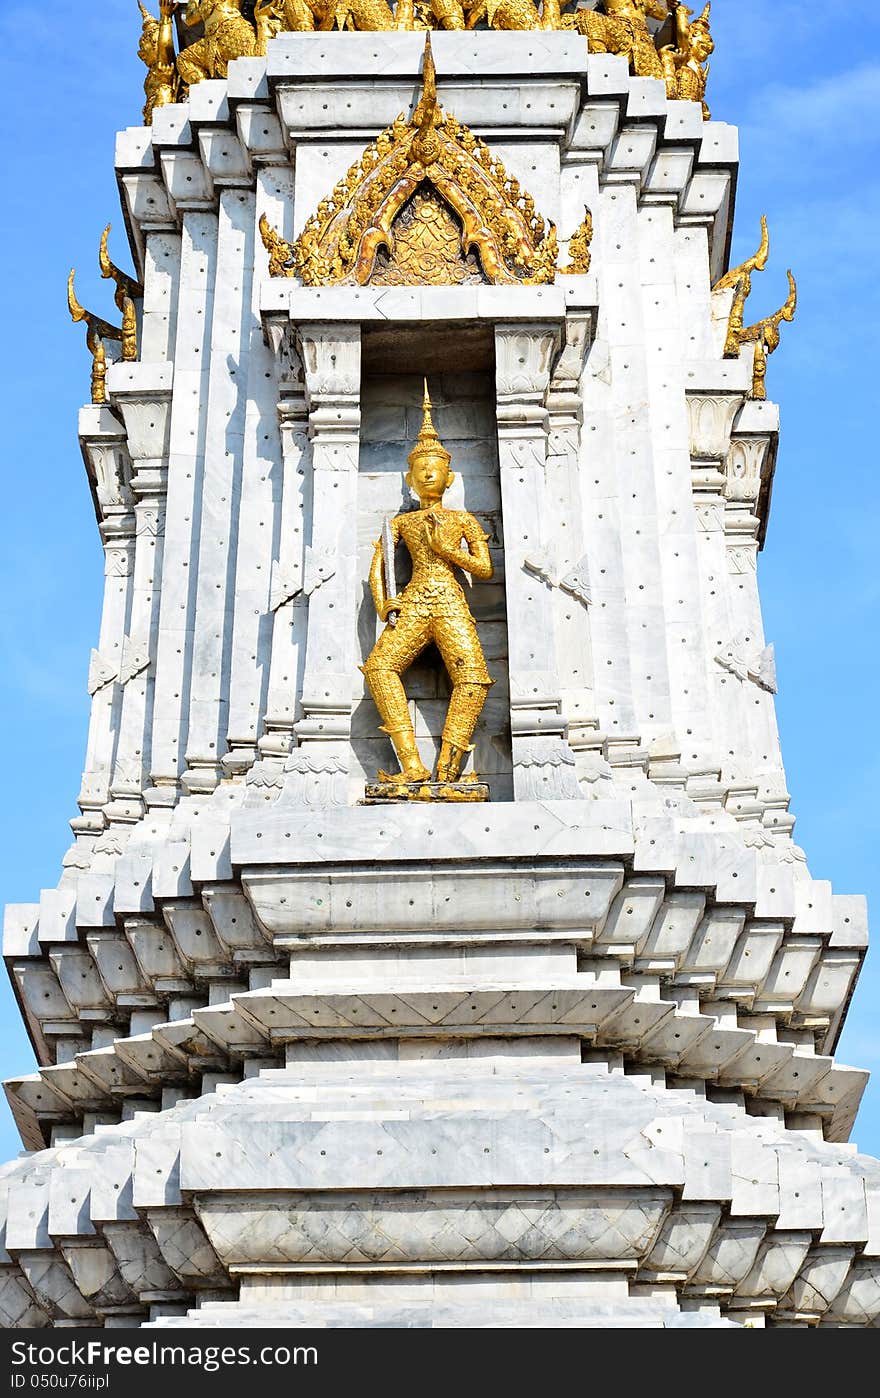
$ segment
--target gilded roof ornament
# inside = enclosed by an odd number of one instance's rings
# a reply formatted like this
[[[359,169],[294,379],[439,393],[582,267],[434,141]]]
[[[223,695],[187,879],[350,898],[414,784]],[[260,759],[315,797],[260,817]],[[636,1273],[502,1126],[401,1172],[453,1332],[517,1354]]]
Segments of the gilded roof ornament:
[[[778,347],[781,340],[780,329],[782,321],[793,322],[798,300],[797,284],[793,274],[789,268],[787,275],[789,286],[789,294],[783,306],[776,313],[757,322],[740,333],[740,344],[754,343],[755,349],[753,383],[751,396],[756,399],[766,399],[766,383],[767,359]]]
[[[755,254],[720,278],[713,288],[713,293],[733,288],[735,292],[728,320],[724,357],[738,357],[743,344],[751,343],[755,344],[754,376],[751,397],[759,399],[766,398],[766,381],[767,357],[779,347],[781,323],[793,321],[797,306],[797,285],[792,272],[788,270],[789,294],[782,308],[777,312],[747,327],[744,323],[745,307],[752,290],[752,273],[766,270],[770,249],[769,227],[766,216],[761,217],[762,236],[759,247]]]
[[[114,298],[116,306],[122,312],[122,326],[116,326],[84,308],[77,299],[75,288],[75,269],[71,269],[68,280],[68,308],[74,323],[85,323],[87,328],[87,346],[92,356],[91,398],[93,403],[106,403],[106,375],[107,363],[105,341],[109,340],[121,343],[122,359],[127,362],[136,361],[138,353],[137,318],[134,301],[143,297],[143,286],[116,267],[109,256],[108,243],[111,227],[109,223],[102,234],[99,250],[99,267],[103,279],[113,280],[116,288]]]
[[[467,279],[497,284],[545,284],[556,279],[558,248],[555,228],[536,213],[534,201],[484,143],[450,113],[444,115],[438,103],[430,38],[426,36],[422,92],[409,122],[402,113],[361,155],[307,222],[297,242],[287,245],[263,218],[261,228],[273,275],[299,276],[305,285],[360,284],[446,284]],[[449,249],[449,231],[454,230],[456,247]]]
[[[73,323],[85,323],[87,328],[87,346],[92,356],[91,401],[97,404],[106,403],[106,357],[105,340],[122,341],[123,335],[121,327],[115,326],[93,313],[86,310],[78,301],[75,291],[75,269],[71,268],[68,280],[68,306]]]
[[[145,124],[151,124],[154,108],[186,98],[190,86],[207,78],[226,78],[229,63],[237,58],[266,55],[268,43],[280,33],[352,30],[376,32],[486,29],[529,31],[572,30],[584,36],[589,52],[625,55],[632,74],[664,80],[670,99],[701,101],[705,117],[710,116],[704,100],[709,58],[715,47],[709,28],[710,4],[694,19],[691,10],[678,0],[670,6],[667,0],[600,0],[596,9],[576,6],[575,0],[396,0],[394,7],[386,0],[255,0],[252,19],[242,11],[244,0],[189,0],[184,9],[182,0],[160,0],[160,18],[156,20],[139,0],[143,23],[139,55],[147,66]],[[175,57],[172,16],[182,9],[184,22],[197,36]],[[670,19],[676,43],[659,44],[659,38],[668,36]]]
[[[565,267],[560,269],[564,274],[586,275],[589,271],[592,257],[591,246],[593,235],[593,218],[590,210],[585,205],[585,217],[572,236],[568,246],[569,264]]]

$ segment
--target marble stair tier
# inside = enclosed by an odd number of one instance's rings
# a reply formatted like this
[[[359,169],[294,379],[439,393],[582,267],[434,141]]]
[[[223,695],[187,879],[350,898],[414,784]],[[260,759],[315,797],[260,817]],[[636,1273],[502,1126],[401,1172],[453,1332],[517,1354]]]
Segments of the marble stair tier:
[[[363,808],[319,813],[226,807],[227,827],[213,814],[172,856],[187,874],[166,899],[151,891],[152,914],[124,911],[133,862],[149,888],[149,853],[122,855],[117,895],[124,906],[104,928],[75,927],[76,941],[53,943],[16,908],[7,917],[6,959],[31,1023],[58,1048],[35,1075],[11,1080],[6,1089],[27,1143],[37,1147],[94,1119],[107,1122],[137,1103],[160,1103],[168,1086],[193,1094],[218,1074],[238,1076],[280,1059],[288,1043],[305,1037],[472,1037],[577,1032],[586,1047],[623,1053],[628,1063],[705,1081],[711,1090],[737,1091],[773,1110],[820,1118],[831,1139],[847,1137],[867,1076],[832,1060],[837,1009],[849,996],[864,954],[864,913],[858,899],[833,900],[827,888],[772,865],[741,841],[735,820],[728,830],[688,831],[687,822],[618,801],[396,812]],[[89,919],[89,895],[75,900]],[[477,1008],[463,1005],[472,989]]]
[[[13,1162],[0,1172],[0,1312],[6,1324],[118,1325],[200,1323],[257,1325],[457,1324],[467,1303],[473,1324],[598,1324],[603,1316],[630,1325],[753,1324],[864,1326],[880,1315],[880,1167],[850,1147],[827,1144],[816,1131],[794,1131],[728,1104],[580,1060],[579,1043],[542,1040],[523,1048],[501,1041],[467,1057],[416,1051],[404,1060],[373,1046],[321,1052],[199,1097]]]

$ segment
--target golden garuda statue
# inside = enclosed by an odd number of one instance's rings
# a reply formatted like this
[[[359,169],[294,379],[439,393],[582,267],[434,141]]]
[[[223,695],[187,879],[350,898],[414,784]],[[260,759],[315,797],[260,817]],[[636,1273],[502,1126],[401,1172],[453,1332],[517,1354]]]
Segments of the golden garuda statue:
[[[410,456],[406,483],[419,499],[419,508],[396,516],[386,524],[382,539],[376,542],[370,580],[374,603],[385,628],[362,670],[382,721],[382,730],[391,738],[402,772],[392,776],[380,771],[378,782],[400,788],[432,782],[432,776],[419,757],[402,676],[432,641],[438,647],[452,685],[436,775],[437,784],[457,783],[491,684],[474,619],[454,570],[459,567],[484,582],[494,575],[486,534],[473,514],[443,508],[443,495],[456,478],[450,469],[450,455],[441,444],[433,424],[431,402],[425,380],[422,428]],[[396,589],[394,550],[402,539],[412,558],[412,578],[399,596]]]

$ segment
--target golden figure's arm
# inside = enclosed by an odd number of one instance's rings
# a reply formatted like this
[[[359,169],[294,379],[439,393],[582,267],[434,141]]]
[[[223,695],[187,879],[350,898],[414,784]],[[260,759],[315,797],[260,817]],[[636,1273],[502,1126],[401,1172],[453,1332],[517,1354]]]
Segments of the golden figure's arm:
[[[487,581],[492,578],[494,570],[488,547],[488,536],[484,533],[475,517],[469,514],[464,514],[457,517],[461,522],[461,533],[467,542],[468,548],[464,549],[459,546],[450,547],[445,544],[440,536],[438,524],[435,519],[433,526],[428,525],[428,538],[435,552],[448,563],[461,568],[472,575],[476,580]]]
[[[173,67],[175,55],[173,20],[174,9],[176,8],[176,0],[160,0],[160,23],[157,52],[159,64]]]
[[[675,22],[676,40],[678,48],[683,54],[689,53],[690,41],[690,32],[689,17],[691,13],[690,9],[682,3],[675,3]]]
[[[369,579],[372,596],[377,614],[384,620],[383,611],[386,600],[386,593],[384,575],[382,539],[375,541],[374,552],[369,575]]]

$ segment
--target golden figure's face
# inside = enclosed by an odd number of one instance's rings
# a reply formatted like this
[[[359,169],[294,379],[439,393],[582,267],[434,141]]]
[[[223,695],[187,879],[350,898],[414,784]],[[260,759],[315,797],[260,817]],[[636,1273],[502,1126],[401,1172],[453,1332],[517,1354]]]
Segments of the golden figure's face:
[[[714,43],[710,35],[703,30],[697,30],[697,32],[692,34],[692,38],[691,43],[693,56],[698,62],[703,63],[710,57],[714,50]]]
[[[411,464],[406,480],[421,500],[439,500],[451,482],[451,473],[449,469],[449,461],[445,454],[431,453],[418,456]]]
[[[158,26],[153,27],[144,27],[138,49],[138,55],[142,62],[149,66],[156,62],[157,52],[157,34]]]

